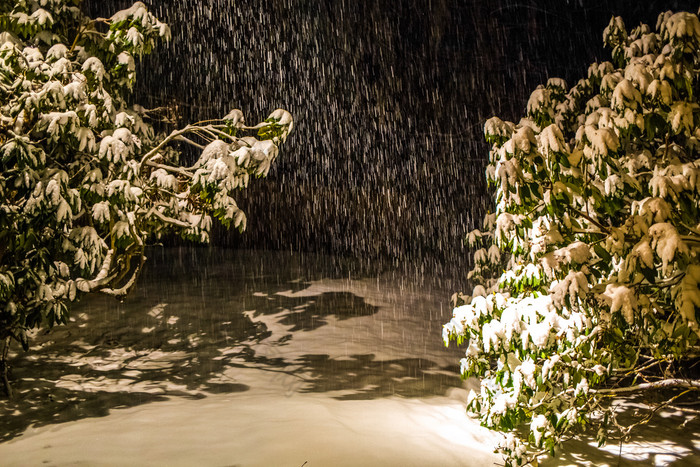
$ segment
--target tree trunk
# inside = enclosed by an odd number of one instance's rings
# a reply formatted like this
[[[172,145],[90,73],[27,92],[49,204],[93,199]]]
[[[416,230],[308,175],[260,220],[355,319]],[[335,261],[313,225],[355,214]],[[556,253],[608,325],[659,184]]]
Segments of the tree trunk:
[[[7,337],[3,343],[2,351],[0,355],[0,376],[2,379],[2,384],[8,399],[13,399],[13,393],[8,374],[9,372],[8,355],[11,342],[11,338]]]

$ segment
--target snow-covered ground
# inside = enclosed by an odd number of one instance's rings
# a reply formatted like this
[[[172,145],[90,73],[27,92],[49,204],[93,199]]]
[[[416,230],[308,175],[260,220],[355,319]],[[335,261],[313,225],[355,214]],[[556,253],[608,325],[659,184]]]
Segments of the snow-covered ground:
[[[455,372],[460,350],[443,348],[440,329],[451,313],[447,300],[451,291],[442,289],[438,281],[392,273],[361,274],[323,258],[282,253],[167,250],[167,261],[156,252],[139,288],[123,304],[103,297],[90,297],[74,310],[72,324],[35,337],[31,352],[14,357],[14,374],[21,397],[16,405],[0,402],[0,465],[120,465],[365,466],[409,465],[424,466],[482,466],[502,462],[492,451],[499,438],[465,416],[463,402],[473,381],[462,382]],[[623,457],[618,460],[618,445],[602,451],[583,443],[570,445],[560,464],[618,465],[692,465],[699,450],[698,422],[689,423],[682,432],[672,430],[679,418],[660,419],[642,438],[636,438],[623,447]]]

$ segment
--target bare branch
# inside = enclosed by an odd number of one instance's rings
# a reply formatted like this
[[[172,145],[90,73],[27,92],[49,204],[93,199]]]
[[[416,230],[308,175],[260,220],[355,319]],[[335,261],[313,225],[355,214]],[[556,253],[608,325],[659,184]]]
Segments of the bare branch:
[[[608,228],[594,219],[586,213],[577,209],[572,206],[568,205],[567,208],[572,211],[584,218],[593,224],[597,227],[602,231],[606,233],[610,232]]]
[[[141,164],[144,164],[156,155],[162,148],[175,139],[186,133],[193,131],[194,127],[192,125],[188,125],[182,129],[173,131],[157,145],[144,155],[141,160]]]
[[[690,236],[680,236],[681,239],[686,242],[696,243],[700,243],[700,238],[698,238]]]
[[[166,171],[175,173],[186,176],[186,177],[191,178],[193,177],[193,173],[182,167],[176,167],[158,163],[151,161],[145,161],[145,165],[156,168],[162,169]]]
[[[162,221],[179,227],[186,228],[193,228],[193,225],[183,221],[169,217],[163,214],[154,207],[147,212],[146,217],[149,217],[150,215],[154,215]]]
[[[590,390],[591,393],[602,395],[615,395],[639,392],[650,390],[672,388],[683,388],[696,390],[700,390],[700,381],[683,379],[666,379],[653,382],[641,384],[633,386],[616,388],[610,389]]]
[[[183,136],[180,136],[176,138],[178,141],[182,141],[188,144],[196,147],[203,151],[204,148],[205,147]]]

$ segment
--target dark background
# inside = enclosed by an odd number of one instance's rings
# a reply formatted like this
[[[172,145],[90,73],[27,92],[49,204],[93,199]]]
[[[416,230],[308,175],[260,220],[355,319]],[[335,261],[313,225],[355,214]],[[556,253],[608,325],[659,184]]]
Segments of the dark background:
[[[654,27],[659,13],[668,9],[697,12],[698,2],[665,0],[558,1],[354,0],[234,0],[160,1],[144,2],[172,28],[173,40],[159,48],[141,64],[135,100],[151,106],[178,104],[183,124],[226,114],[232,108],[241,108],[251,124],[261,120],[277,107],[285,108],[295,116],[295,128],[267,180],[255,181],[237,199],[249,217],[245,234],[216,229],[213,242],[223,246],[329,252],[374,261],[381,258],[398,263],[408,262],[426,270],[466,267],[468,254],[461,242],[466,232],[478,224],[488,204],[483,174],[488,149],[482,137],[483,122],[492,115],[517,122],[523,114],[531,90],[551,77],[563,77],[570,85],[585,76],[589,63],[610,59],[602,46],[602,32],[613,14],[622,16],[629,30],[643,21]],[[107,16],[132,2],[117,0],[86,0],[83,7],[92,15]]]

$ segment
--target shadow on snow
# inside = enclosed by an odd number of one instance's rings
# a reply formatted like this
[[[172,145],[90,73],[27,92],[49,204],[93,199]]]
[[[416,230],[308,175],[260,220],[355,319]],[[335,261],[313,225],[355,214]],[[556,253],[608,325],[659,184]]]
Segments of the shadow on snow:
[[[12,439],[31,427],[108,415],[111,409],[137,406],[174,396],[200,398],[209,394],[243,392],[251,388],[227,377],[226,372],[252,368],[269,372],[269,384],[287,386],[287,396],[299,392],[341,392],[331,396],[340,399],[369,399],[395,395],[409,397],[444,395],[449,388],[461,385],[456,367],[443,368],[424,358],[377,359],[371,353],[336,359],[325,353],[286,357],[284,348],[295,336],[320,329],[330,323],[372,316],[380,310],[349,291],[325,292],[306,296],[292,295],[307,288],[310,283],[292,278],[289,269],[281,275],[265,274],[260,270],[221,266],[201,269],[186,262],[178,267],[156,267],[147,272],[138,289],[123,304],[102,296],[88,296],[74,308],[70,324],[36,334],[27,353],[20,352],[10,360],[16,395],[15,401],[0,401],[0,442]],[[277,335],[256,317],[273,317]],[[241,264],[252,263],[251,257]]]

